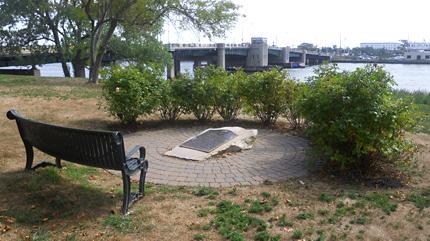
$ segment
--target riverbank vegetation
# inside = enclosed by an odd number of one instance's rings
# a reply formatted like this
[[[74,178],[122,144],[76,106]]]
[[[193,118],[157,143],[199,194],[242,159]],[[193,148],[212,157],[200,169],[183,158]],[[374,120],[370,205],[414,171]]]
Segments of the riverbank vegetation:
[[[421,114],[420,119],[421,131],[425,133],[429,133],[430,135],[430,92],[422,91],[415,91],[397,90],[399,91],[395,91],[395,95],[399,98],[412,100],[415,104],[418,110]]]
[[[430,136],[423,134],[408,134],[416,145],[418,151],[413,164],[408,167],[409,177],[402,185],[383,176],[358,181],[317,172],[309,176],[280,183],[267,182],[260,186],[228,188],[206,188],[174,187],[162,185],[148,185],[145,197],[132,208],[133,213],[124,217],[118,213],[121,205],[121,178],[103,170],[85,167],[65,162],[62,170],[47,168],[27,173],[23,171],[25,163],[25,152],[15,123],[4,118],[0,119],[0,178],[0,240],[135,240],[139,239],[152,240],[335,240],[425,240],[430,238]],[[157,112],[140,116],[137,120],[138,125],[120,126],[116,118],[108,116],[101,107],[102,86],[87,85],[85,80],[0,75],[0,112],[4,113],[11,108],[15,108],[30,118],[67,126],[90,129],[119,130],[129,133],[138,130],[151,130],[174,124],[162,121]],[[285,114],[281,114],[275,123],[269,127],[261,127],[261,120],[239,112],[236,122],[227,122],[234,125],[252,124],[254,128],[269,128],[273,130],[292,134]],[[193,114],[184,114],[177,119],[177,125],[200,125]],[[207,120],[206,125],[223,121],[216,112],[212,120]],[[51,158],[39,152],[35,152],[37,160]],[[237,98],[231,106],[235,111]],[[226,95],[234,95],[234,89]]]

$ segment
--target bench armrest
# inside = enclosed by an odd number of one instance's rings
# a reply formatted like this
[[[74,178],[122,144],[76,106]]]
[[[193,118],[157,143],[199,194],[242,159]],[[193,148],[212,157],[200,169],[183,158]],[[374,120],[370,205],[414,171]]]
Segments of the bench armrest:
[[[130,159],[132,156],[133,155],[138,151],[139,151],[139,158],[145,160],[146,154],[146,149],[142,146],[137,145],[135,146],[131,149],[130,149],[126,155],[126,160]]]

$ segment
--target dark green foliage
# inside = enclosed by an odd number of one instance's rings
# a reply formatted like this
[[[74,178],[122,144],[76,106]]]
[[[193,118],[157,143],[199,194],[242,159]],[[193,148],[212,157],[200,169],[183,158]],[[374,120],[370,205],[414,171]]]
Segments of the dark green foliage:
[[[333,195],[325,193],[321,193],[319,197],[319,200],[323,202],[331,202],[335,200],[337,198]]]
[[[265,230],[265,224],[262,220],[249,216],[240,205],[225,200],[218,203],[217,208],[216,216],[212,222],[215,227],[222,236],[227,239],[233,241],[238,241],[245,240],[243,233],[247,231],[251,226],[255,226],[261,231]]]
[[[279,220],[278,222],[278,226],[281,227],[292,227],[293,225],[293,223],[291,221],[287,220],[286,216],[284,213]]]
[[[217,90],[215,97],[215,108],[220,116],[226,121],[235,120],[240,111],[242,107],[243,101],[241,95],[241,87],[246,81],[248,77],[246,73],[242,71],[238,71],[231,74],[227,74],[224,70],[217,70],[216,78],[212,79],[215,83]]]
[[[193,191],[192,194],[196,196],[200,197],[204,196],[219,195],[219,194],[215,189],[207,187],[202,187],[198,189]]]
[[[370,222],[370,221],[367,215],[363,213],[361,214],[351,221],[351,223],[356,224],[364,225]]]
[[[132,67],[127,67],[123,68],[118,66],[114,66],[110,69],[103,73],[104,82],[102,82],[103,94],[106,110],[113,116],[117,117],[125,124],[134,123],[139,115],[151,114],[158,105],[161,73],[155,69],[148,67],[145,71]]]
[[[260,195],[265,198],[269,198],[271,196],[269,192],[262,192]]]
[[[180,85],[179,87],[181,81],[179,76],[179,78],[175,80],[167,80],[162,82],[160,88],[161,86],[160,93],[159,106],[158,108],[160,115],[163,120],[168,120],[173,121],[179,118],[183,110],[180,97],[178,94],[180,94]]]
[[[430,188],[428,188],[420,192],[415,192],[410,194],[408,198],[409,201],[413,202],[416,207],[422,210],[422,209],[430,207]]]
[[[272,207],[267,203],[262,203],[258,200],[254,200],[251,204],[250,209],[249,207],[249,212],[252,213],[257,213],[268,212],[272,210]]]
[[[193,239],[197,241],[204,240],[206,239],[206,235],[202,234],[195,234],[193,237]]]
[[[391,214],[391,213],[396,211],[397,209],[397,204],[390,200],[390,196],[387,194],[373,193],[369,195],[366,195],[365,199],[368,201],[371,206],[376,207],[381,209],[387,214]]]
[[[395,92],[395,97],[407,100],[411,100],[417,105],[418,109],[418,111],[422,114],[419,119],[420,129],[420,131],[430,134],[430,92],[417,91],[411,92],[404,90],[398,90],[396,91]]]
[[[312,219],[315,216],[311,213],[307,212],[303,212],[299,213],[296,217],[297,219],[302,220]]]
[[[284,114],[285,117],[289,123],[292,129],[304,129],[306,121],[302,113],[300,102],[302,99],[306,98],[307,93],[309,90],[309,86],[304,83],[296,82],[292,81],[288,81],[287,94],[286,98],[288,100],[286,104],[286,110]]]
[[[260,231],[262,232],[257,232],[255,235],[254,240],[257,241],[269,241],[270,239],[270,234],[266,231]]]
[[[391,76],[380,67],[370,66],[359,68],[352,72],[340,72],[335,65],[321,67],[317,72],[317,76],[309,80],[309,90],[306,96],[301,102],[301,109],[309,125],[306,132],[315,144],[316,153],[328,159],[331,167],[343,170],[357,168],[367,171],[376,163],[383,161],[394,163],[401,160],[409,160],[414,148],[405,138],[405,131],[410,130],[415,126],[414,113],[411,102],[399,100],[393,96],[392,88],[394,82]]]
[[[302,239],[303,237],[303,233],[299,230],[294,230],[293,235],[292,233],[292,238],[295,239]]]
[[[255,235],[254,240],[257,241],[269,241],[270,239],[270,234],[266,231],[260,231],[262,232],[257,232]]]
[[[242,87],[242,91],[247,111],[259,118],[264,125],[271,125],[275,123],[280,115],[285,112],[287,105],[291,97],[288,86],[290,81],[286,80],[287,76],[286,73],[279,69],[271,69],[273,70],[262,72],[258,72],[251,75]]]
[[[191,113],[200,121],[210,120],[215,112],[214,104],[215,106],[215,97],[217,89],[212,80],[213,79],[218,77],[212,75],[218,74],[218,69],[211,67],[207,67],[205,68],[200,68],[195,70],[195,75],[194,79],[184,76],[177,80],[174,80],[178,82],[175,88],[175,92],[179,98],[181,106],[183,107],[186,112]]]

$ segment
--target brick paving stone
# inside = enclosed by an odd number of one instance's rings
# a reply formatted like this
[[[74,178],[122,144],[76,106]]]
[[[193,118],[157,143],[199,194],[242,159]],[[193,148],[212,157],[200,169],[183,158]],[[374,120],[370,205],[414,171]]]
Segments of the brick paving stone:
[[[252,149],[233,154],[223,158],[219,157],[199,162],[179,159],[171,157],[164,156],[163,153],[193,136],[210,127],[211,126],[200,126],[196,127],[170,128],[158,130],[151,130],[125,135],[125,141],[128,147],[136,145],[142,145],[146,147],[149,164],[149,168],[147,176],[147,181],[151,183],[178,186],[196,186],[229,187],[237,185],[258,185],[267,180],[274,182],[287,180],[288,178],[297,177],[308,175],[306,160],[306,155],[307,141],[302,138],[283,134],[273,130],[260,129],[255,145]],[[138,174],[132,178],[138,180]]]

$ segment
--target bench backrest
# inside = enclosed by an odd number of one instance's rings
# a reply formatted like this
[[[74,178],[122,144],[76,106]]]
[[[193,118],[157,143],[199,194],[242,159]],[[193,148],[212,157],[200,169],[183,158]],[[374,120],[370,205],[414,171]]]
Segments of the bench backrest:
[[[39,122],[24,118],[18,112],[11,110],[6,114],[9,119],[15,119],[23,142],[34,147],[45,153],[60,159],[80,164],[108,169],[118,170],[122,170],[125,162],[125,155],[123,138],[120,132],[85,130],[80,129],[63,127]]]

